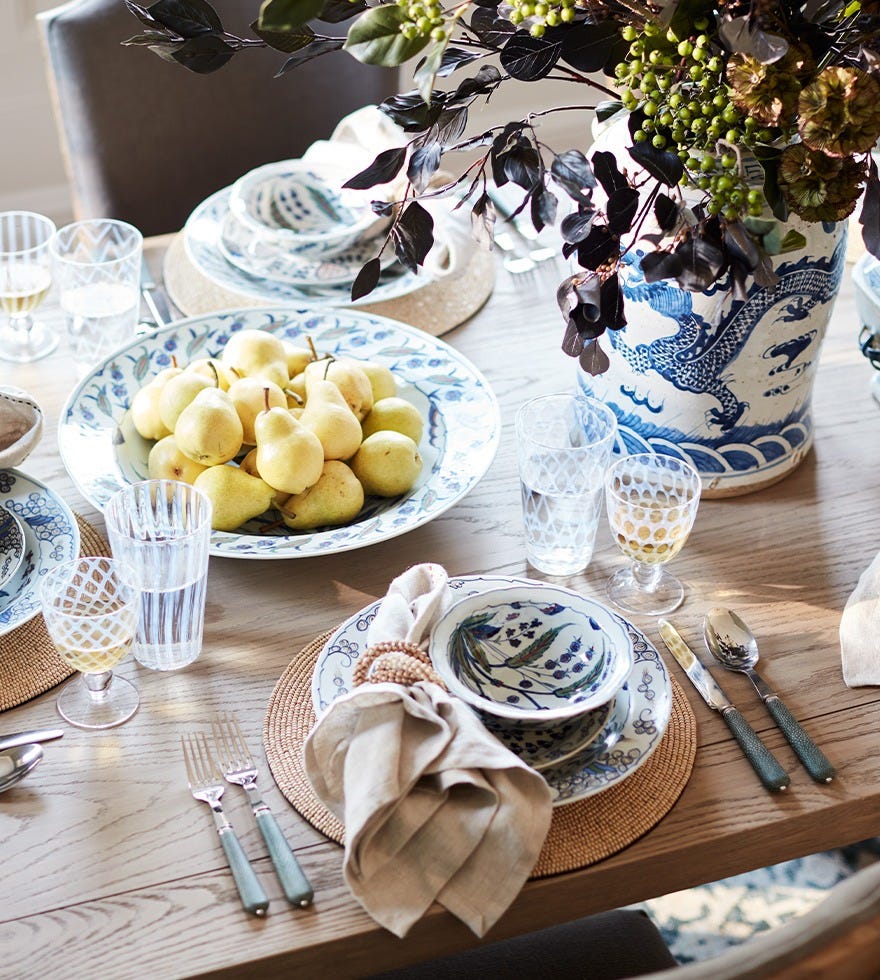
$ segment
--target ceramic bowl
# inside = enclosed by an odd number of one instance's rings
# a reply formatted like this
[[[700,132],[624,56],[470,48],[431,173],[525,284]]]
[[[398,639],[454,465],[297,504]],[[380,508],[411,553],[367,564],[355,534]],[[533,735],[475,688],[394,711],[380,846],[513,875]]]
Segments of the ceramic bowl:
[[[0,590],[14,577],[23,561],[25,552],[24,531],[18,518],[4,507],[0,506]]]
[[[230,210],[245,225],[266,241],[284,246],[300,257],[314,259],[339,254],[373,238],[388,224],[388,219],[377,216],[363,201],[333,187],[312,171],[302,161],[290,160],[263,166],[249,172],[232,185],[229,201]]]
[[[880,260],[867,253],[856,262],[852,272],[853,280],[856,290],[856,300],[858,312],[863,325],[869,329],[871,333],[880,338]]]
[[[634,656],[628,632],[607,607],[567,589],[537,582],[496,589],[461,599],[447,610],[432,630],[429,647],[431,660],[450,691],[481,712],[523,724],[547,724],[573,718],[611,701],[631,671]]]

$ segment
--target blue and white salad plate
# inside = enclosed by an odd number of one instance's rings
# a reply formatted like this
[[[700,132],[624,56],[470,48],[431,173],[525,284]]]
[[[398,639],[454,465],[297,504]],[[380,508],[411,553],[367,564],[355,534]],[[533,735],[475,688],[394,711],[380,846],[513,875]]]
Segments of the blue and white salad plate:
[[[15,574],[0,589],[0,637],[29,621],[40,611],[39,587],[41,578],[56,565],[74,558],[79,554],[80,540],[78,525],[73,514],[65,502],[44,484],[16,469],[2,469],[0,473],[0,505],[17,518],[24,532],[24,556]]]
[[[118,489],[148,477],[148,455],[153,443],[140,437],[130,422],[129,407],[136,391],[173,362],[182,367],[197,358],[218,356],[231,335],[241,329],[263,329],[304,346],[309,337],[321,353],[344,354],[385,364],[398,379],[399,395],[415,404],[426,424],[419,450],[425,464],[414,488],[402,497],[384,500],[369,497],[359,517],[348,525],[309,532],[293,532],[270,517],[258,517],[234,532],[212,532],[211,554],[250,559],[298,558],[336,553],[368,546],[413,530],[448,510],[477,484],[493,461],[500,439],[500,416],[496,397],[482,374],[463,356],[441,340],[391,319],[357,311],[286,307],[231,311],[183,319],[150,335],[137,338],[90,372],[71,393],[59,419],[59,448],[63,462],[82,495],[100,510]]]
[[[639,629],[615,613],[616,617],[628,634],[633,646],[634,664],[615,700],[613,709],[604,730],[583,751],[559,763],[543,769],[541,773],[553,791],[553,806],[571,803],[589,797],[621,782],[638,770],[657,748],[668,726],[673,698],[669,674],[658,652]],[[314,711],[320,717],[335,699],[352,690],[355,664],[367,647],[367,631],[381,603],[381,599],[373,602],[348,619],[334,632],[318,655],[312,679],[311,694]],[[464,595],[474,594],[503,586],[528,584],[528,580],[497,576],[464,576],[449,579],[450,587]],[[603,743],[613,743],[606,749]]]

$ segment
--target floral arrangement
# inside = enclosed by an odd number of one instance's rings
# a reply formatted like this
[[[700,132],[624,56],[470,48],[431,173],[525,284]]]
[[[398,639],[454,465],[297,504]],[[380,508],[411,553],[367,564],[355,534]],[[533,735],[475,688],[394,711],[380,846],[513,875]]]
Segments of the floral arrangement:
[[[634,240],[647,237],[656,247],[641,260],[646,280],[673,279],[684,289],[702,290],[720,281],[741,299],[750,280],[771,287],[775,279],[769,255],[802,246],[804,239],[795,229],[780,237],[779,224],[793,215],[812,223],[847,219],[862,198],[861,222],[866,249],[880,257],[880,176],[872,150],[880,137],[880,0],[445,0],[263,0],[249,39],[228,34],[208,0],[160,0],[148,6],[125,0],[147,29],[125,43],[147,45],[159,55],[197,72],[213,72],[244,48],[267,45],[289,54],[281,74],[314,57],[341,49],[365,63],[393,68],[417,57],[413,90],[390,99],[380,107],[408,135],[407,145],[385,151],[345,185],[366,190],[406,173],[406,191],[400,200],[373,202],[374,211],[393,217],[386,244],[409,269],[421,265],[433,242],[432,219],[419,200],[454,193],[469,207],[475,235],[489,243],[496,215],[488,183],[517,185],[522,195],[516,214],[527,211],[536,230],[555,224],[559,213],[564,254],[581,267],[560,285],[557,298],[567,325],[562,347],[595,374],[608,366],[597,340],[606,329],[620,329],[627,322],[618,270]],[[476,109],[510,78],[534,83],[546,78],[563,79],[597,92],[598,101],[543,110],[476,133],[468,132]],[[551,112],[586,113],[605,119],[621,113],[628,123],[630,165],[604,150],[553,149],[541,140],[537,117]],[[477,157],[456,176],[436,186],[442,161],[464,149]],[[379,257],[366,264],[352,287],[353,299],[368,294],[379,280]],[[761,165],[762,187],[747,181],[749,162]],[[351,21],[343,37],[335,26]]]

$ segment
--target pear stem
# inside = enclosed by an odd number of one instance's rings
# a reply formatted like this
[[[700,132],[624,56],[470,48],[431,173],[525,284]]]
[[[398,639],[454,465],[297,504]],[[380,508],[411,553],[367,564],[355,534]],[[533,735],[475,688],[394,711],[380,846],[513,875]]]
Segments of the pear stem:
[[[220,388],[220,381],[219,374],[213,360],[209,360],[208,365],[213,373],[214,379],[214,383],[215,387]]]
[[[268,386],[265,386],[263,390],[264,390],[264,410],[268,413],[270,410],[270,405],[269,398],[270,390]]]
[[[307,336],[306,340],[310,349],[312,353],[312,359],[316,361],[320,359],[320,357],[311,336]]]

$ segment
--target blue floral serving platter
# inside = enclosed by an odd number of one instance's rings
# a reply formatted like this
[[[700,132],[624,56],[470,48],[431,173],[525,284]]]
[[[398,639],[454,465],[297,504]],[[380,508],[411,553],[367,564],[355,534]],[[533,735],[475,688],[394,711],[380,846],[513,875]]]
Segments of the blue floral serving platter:
[[[39,585],[42,577],[55,566],[78,556],[80,543],[79,529],[73,514],[65,502],[45,485],[15,469],[0,470],[0,505],[17,518],[24,533],[23,558],[15,574],[0,589],[0,637],[29,621],[40,611]]]
[[[614,614],[625,630],[632,646],[634,663],[623,685],[615,697],[613,710],[603,731],[580,752],[566,760],[543,769],[542,774],[553,792],[553,805],[562,805],[586,798],[620,783],[638,770],[657,748],[668,726],[672,705],[672,690],[669,674],[659,654],[642,632],[622,617]],[[311,685],[312,703],[317,716],[322,715],[336,698],[352,690],[355,664],[367,647],[367,632],[382,600],[376,600],[345,621],[332,635],[318,655]],[[450,579],[450,587],[463,596],[487,591],[509,585],[528,585],[529,581],[501,576],[464,576]]]
[[[231,335],[241,329],[261,329],[303,345],[310,337],[318,350],[386,364],[398,379],[399,395],[416,405],[426,423],[419,449],[425,465],[413,490],[397,499],[368,498],[358,518],[347,526],[297,533],[277,524],[274,518],[258,517],[234,532],[213,531],[211,554],[250,559],[297,558],[336,553],[368,546],[413,530],[445,512],[472,489],[490,466],[500,441],[500,415],[495,395],[484,377],[467,359],[441,340],[388,318],[353,311],[290,307],[231,311],[186,319],[131,342],[90,372],[70,394],[59,423],[59,448],[63,462],[82,495],[100,509],[118,489],[148,477],[147,460],[152,443],[139,437],[130,420],[129,407],[136,391],[175,360],[180,367],[197,358],[218,356]]]

